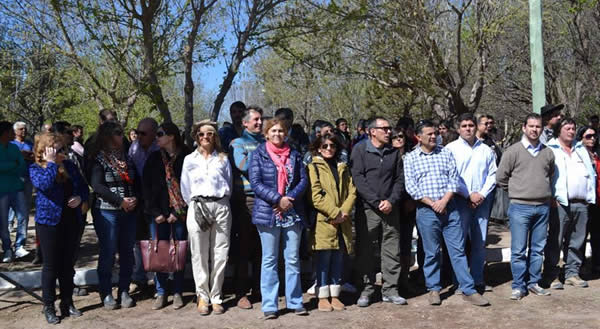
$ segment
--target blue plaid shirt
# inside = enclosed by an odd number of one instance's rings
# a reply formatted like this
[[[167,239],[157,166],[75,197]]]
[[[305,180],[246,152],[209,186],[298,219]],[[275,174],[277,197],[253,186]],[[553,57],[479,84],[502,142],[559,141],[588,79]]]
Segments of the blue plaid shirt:
[[[427,197],[435,201],[439,200],[448,192],[457,192],[458,188],[458,175],[455,161],[451,153],[444,148],[438,146],[430,153],[425,153],[418,145],[415,150],[406,155],[404,159],[404,170],[406,191],[415,201]]]

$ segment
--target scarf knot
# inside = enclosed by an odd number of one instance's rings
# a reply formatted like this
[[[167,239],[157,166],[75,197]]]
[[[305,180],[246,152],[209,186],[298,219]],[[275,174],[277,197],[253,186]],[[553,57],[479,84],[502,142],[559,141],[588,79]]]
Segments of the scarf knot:
[[[290,155],[291,151],[290,146],[286,143],[281,146],[283,147],[278,147],[274,145],[270,142],[266,142],[266,149],[271,159],[274,163],[277,169],[277,183],[278,193],[284,196],[286,187],[288,183],[288,171],[286,166],[289,162]]]

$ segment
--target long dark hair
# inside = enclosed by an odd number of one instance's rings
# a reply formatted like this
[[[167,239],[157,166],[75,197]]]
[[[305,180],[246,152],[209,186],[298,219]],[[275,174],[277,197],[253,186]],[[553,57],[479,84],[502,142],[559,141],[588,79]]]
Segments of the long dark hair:
[[[113,136],[123,136],[123,130],[122,126],[118,123],[113,121],[106,121],[99,126],[95,140],[92,146],[92,149],[90,153],[90,158],[93,159],[102,151],[107,151],[112,143],[111,140]]]
[[[181,134],[179,129],[174,123],[170,122],[165,122],[159,125],[159,129],[162,129],[166,135],[173,136],[174,138],[175,146],[177,150],[182,150],[184,147],[184,142]]]

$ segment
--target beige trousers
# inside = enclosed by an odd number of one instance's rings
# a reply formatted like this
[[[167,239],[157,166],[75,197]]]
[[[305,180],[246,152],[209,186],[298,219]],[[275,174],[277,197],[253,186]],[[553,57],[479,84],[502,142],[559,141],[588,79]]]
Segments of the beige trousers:
[[[195,208],[192,201],[188,209],[187,220],[188,239],[190,245],[192,269],[198,298],[203,300],[208,303],[218,304],[222,304],[222,295],[221,293],[225,275],[225,270],[228,257],[230,231],[232,218],[230,208],[229,198],[224,198],[218,201],[207,201],[205,205],[208,212],[207,216],[214,221],[213,225],[206,231],[200,230],[200,225],[195,218]]]

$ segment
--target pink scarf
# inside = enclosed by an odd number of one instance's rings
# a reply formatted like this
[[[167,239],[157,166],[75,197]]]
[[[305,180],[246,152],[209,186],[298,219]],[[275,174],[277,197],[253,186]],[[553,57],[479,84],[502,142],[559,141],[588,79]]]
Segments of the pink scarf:
[[[291,150],[287,143],[281,147],[277,147],[270,142],[266,142],[266,149],[270,157],[274,163],[277,169],[278,174],[277,178],[278,186],[278,193],[284,196],[286,187],[288,183],[288,174],[286,166],[289,161],[290,154]]]

